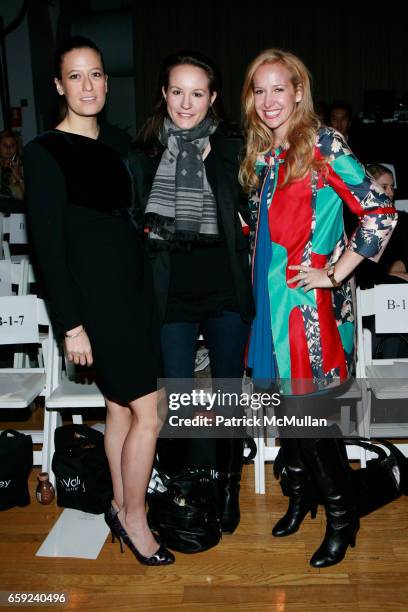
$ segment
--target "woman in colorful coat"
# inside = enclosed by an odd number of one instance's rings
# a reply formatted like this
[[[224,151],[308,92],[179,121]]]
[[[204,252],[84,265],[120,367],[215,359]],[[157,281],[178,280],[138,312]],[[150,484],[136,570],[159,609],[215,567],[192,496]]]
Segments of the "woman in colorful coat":
[[[242,97],[247,139],[246,152],[240,168],[240,182],[250,195],[253,247],[253,281],[256,310],[248,351],[248,365],[252,368],[253,378],[261,387],[279,385],[285,409],[293,414],[308,414],[318,399],[332,397],[341,393],[354,371],[354,322],[350,275],[363,258],[378,259],[396,222],[395,210],[383,191],[353,155],[341,134],[330,128],[321,127],[314,113],[308,71],[300,59],[288,52],[272,49],[263,52],[254,59],[247,70]],[[274,536],[285,536],[296,531],[308,512],[315,516],[318,499],[323,501],[328,519],[324,541],[311,559],[311,566],[322,568],[342,561],[349,545],[354,545],[359,522],[356,506],[349,481],[343,441],[330,438],[290,438],[287,430],[280,433],[290,488],[289,509],[273,530]],[[342,201],[359,217],[360,222],[350,241],[346,244],[342,212]]]

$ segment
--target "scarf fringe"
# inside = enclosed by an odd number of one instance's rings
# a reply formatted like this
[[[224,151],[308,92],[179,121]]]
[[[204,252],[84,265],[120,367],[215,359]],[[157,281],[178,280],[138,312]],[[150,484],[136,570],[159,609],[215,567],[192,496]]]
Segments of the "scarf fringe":
[[[173,220],[168,217],[164,217],[154,213],[147,213],[145,216],[145,227],[149,230],[147,242],[150,249],[155,251],[170,250],[190,250],[192,243],[212,245],[222,243],[219,234],[201,234],[196,232],[175,230],[170,230],[169,227]],[[150,235],[155,234],[161,237],[159,239]]]

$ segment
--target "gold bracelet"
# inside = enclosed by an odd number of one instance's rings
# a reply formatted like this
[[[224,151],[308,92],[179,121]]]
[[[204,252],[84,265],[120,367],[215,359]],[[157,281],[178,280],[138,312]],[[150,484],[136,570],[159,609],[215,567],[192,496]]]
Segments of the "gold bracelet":
[[[65,338],[73,339],[74,338],[78,337],[81,333],[85,331],[83,327],[81,330],[74,334],[70,335],[66,334],[66,333],[64,334]]]

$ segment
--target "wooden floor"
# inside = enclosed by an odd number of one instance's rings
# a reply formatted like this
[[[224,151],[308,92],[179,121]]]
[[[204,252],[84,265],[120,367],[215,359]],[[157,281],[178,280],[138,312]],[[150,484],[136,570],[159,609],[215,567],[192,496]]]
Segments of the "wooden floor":
[[[144,611],[225,611],[316,612],[323,611],[346,612],[408,611],[408,498],[404,497],[363,520],[355,549],[348,552],[345,560],[337,566],[323,570],[314,569],[307,563],[324,535],[324,515],[321,507],[315,521],[308,517],[297,534],[281,539],[271,537],[271,527],[286,509],[286,500],[281,496],[278,484],[272,480],[272,468],[267,466],[267,495],[254,495],[253,465],[244,468],[241,501],[242,522],[234,535],[224,537],[216,548],[198,555],[177,555],[175,564],[169,567],[147,568],[137,563],[129,551],[121,555],[118,543],[114,545],[108,539],[97,560],[36,558],[35,553],[61,511],[55,504],[43,507],[35,501],[34,492],[38,468],[34,469],[30,478],[31,506],[0,512],[0,591],[14,591],[67,592],[69,602],[63,606],[45,607],[41,609],[121,612]]]

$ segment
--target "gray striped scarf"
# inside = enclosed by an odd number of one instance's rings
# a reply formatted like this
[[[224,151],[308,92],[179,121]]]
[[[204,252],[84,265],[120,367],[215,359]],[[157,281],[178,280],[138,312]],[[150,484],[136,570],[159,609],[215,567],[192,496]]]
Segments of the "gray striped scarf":
[[[148,228],[150,241],[165,241],[162,246],[172,243],[215,240],[218,238],[217,212],[215,199],[207,179],[202,154],[209,142],[209,137],[217,128],[216,122],[210,118],[206,118],[197,126],[189,130],[184,130],[177,127],[170,119],[166,118],[159,135],[159,140],[165,147],[152,187],[145,212],[146,218],[145,224]]]

